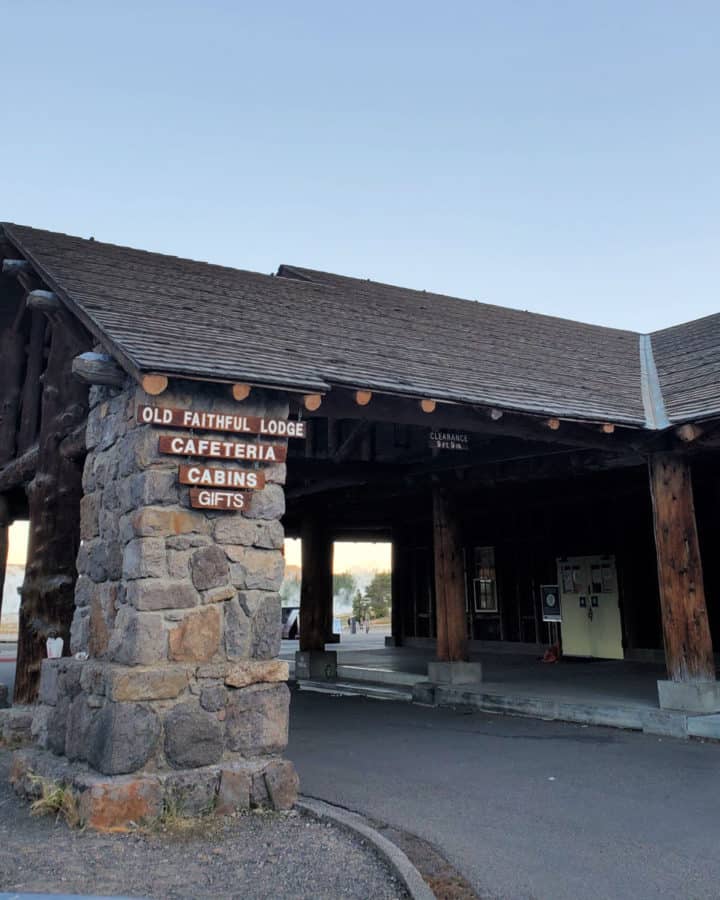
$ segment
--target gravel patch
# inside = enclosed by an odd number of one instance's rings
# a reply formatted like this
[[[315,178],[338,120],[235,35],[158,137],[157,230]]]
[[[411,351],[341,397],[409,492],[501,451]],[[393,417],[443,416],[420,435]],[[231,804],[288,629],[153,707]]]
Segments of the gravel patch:
[[[166,900],[181,898],[306,898],[396,900],[408,896],[390,868],[365,842],[333,826],[296,813],[251,813],[228,818],[206,818],[189,830],[172,828],[125,834],[105,834],[73,830],[49,817],[31,817],[28,806],[17,798],[8,783],[10,752],[0,751],[0,891],[121,895]]]

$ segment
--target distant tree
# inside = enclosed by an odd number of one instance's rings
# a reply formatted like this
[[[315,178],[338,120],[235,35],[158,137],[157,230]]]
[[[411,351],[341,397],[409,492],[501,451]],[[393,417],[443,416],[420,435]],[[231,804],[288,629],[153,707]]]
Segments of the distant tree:
[[[365,617],[370,615],[370,601],[366,599],[358,589],[353,598],[353,602],[352,606],[353,612],[353,617],[362,621]]]
[[[356,586],[354,577],[349,572],[345,572],[341,573],[333,573],[333,594],[335,597],[344,593],[347,598],[351,597]]]
[[[376,573],[373,579],[366,589],[364,598],[368,604],[371,618],[376,619],[385,617],[389,614],[391,605],[391,574],[387,572],[382,573]]]

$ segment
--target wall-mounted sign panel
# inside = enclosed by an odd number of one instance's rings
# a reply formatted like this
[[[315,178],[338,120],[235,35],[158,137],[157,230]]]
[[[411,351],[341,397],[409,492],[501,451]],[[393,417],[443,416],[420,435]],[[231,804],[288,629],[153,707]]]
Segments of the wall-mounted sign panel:
[[[261,490],[265,484],[265,475],[263,471],[228,468],[209,467],[200,465],[179,465],[179,480],[181,484],[206,487],[221,488],[228,490]]]
[[[453,450],[467,451],[470,447],[470,437],[467,432],[455,431],[434,430],[430,432],[429,445],[432,449]]]
[[[244,509],[249,501],[249,496],[243,493],[200,488],[190,488],[190,499],[192,508],[238,511]]]
[[[271,462],[282,462],[286,460],[287,454],[287,445],[280,445],[227,441],[181,436],[160,435],[159,440],[159,452],[167,454],[185,456],[193,456],[220,459]]]
[[[548,622],[561,622],[562,618],[560,602],[559,584],[541,585],[540,590],[541,594],[542,614],[543,621]]]
[[[137,411],[138,423],[167,427],[247,434],[255,434],[273,437],[285,437],[306,438],[306,423],[302,421],[260,417],[195,410],[186,410],[168,407],[152,407],[140,404]]]

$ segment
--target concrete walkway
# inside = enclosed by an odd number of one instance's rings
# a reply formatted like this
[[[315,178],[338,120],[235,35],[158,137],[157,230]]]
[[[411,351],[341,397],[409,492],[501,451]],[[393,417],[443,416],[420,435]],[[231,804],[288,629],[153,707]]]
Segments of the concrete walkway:
[[[665,668],[656,664],[620,661],[563,659],[558,664],[543,664],[537,656],[486,651],[472,656],[483,664],[483,681],[476,685],[427,685],[427,664],[434,658],[431,650],[409,648],[357,647],[348,641],[326,647],[338,651],[338,690],[364,691],[378,697],[378,686],[398,688],[397,699],[414,699],[431,704],[472,707],[487,712],[499,712],[587,724],[619,727],[674,737],[704,737],[720,739],[720,715],[689,715],[679,712],[659,710],[656,681],[666,677]],[[284,656],[292,661],[291,647],[284,647]]]
[[[374,820],[414,833],[433,844],[469,879],[481,897],[509,900],[718,900],[720,880],[720,747],[630,732],[449,709],[294,691],[291,706],[290,744],[287,753],[299,769],[302,792],[360,812]]]

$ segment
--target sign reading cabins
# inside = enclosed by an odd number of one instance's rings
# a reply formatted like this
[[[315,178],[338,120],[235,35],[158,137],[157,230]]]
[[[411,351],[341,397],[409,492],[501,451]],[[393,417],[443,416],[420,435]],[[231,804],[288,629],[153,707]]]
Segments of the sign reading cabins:
[[[256,436],[305,438],[306,424],[301,421],[140,405],[137,412],[138,423],[173,428],[193,429]],[[197,508],[239,511],[247,505],[250,491],[264,489],[266,475],[260,470],[202,465],[198,463],[179,465],[179,482],[190,486],[191,507]],[[194,435],[160,435],[158,444],[160,453],[188,457],[196,457],[227,461],[241,461],[274,463],[286,461],[287,446],[270,443],[198,437]]]

